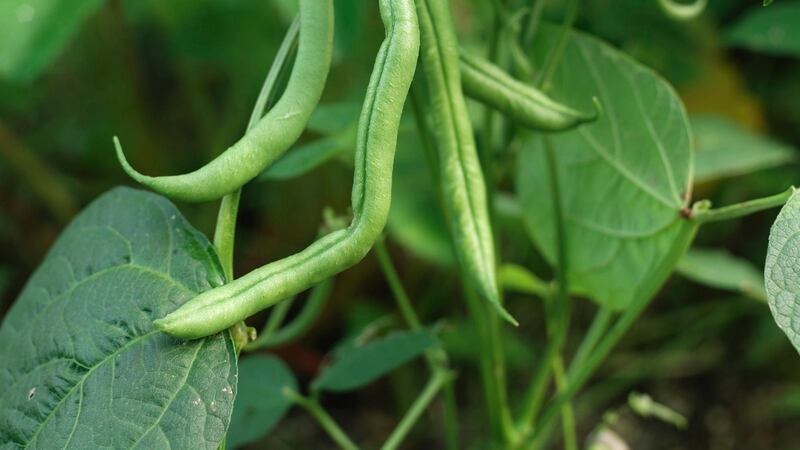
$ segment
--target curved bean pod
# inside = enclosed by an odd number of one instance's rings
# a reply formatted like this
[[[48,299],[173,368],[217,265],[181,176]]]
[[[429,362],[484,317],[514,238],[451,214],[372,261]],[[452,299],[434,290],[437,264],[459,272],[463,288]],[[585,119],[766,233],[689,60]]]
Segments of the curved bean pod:
[[[459,67],[458,47],[448,2],[439,0],[416,0],[420,24],[422,68],[427,82],[430,101],[430,116],[434,123],[432,127],[438,158],[439,180],[442,186],[444,205],[449,221],[455,249],[461,269],[482,296],[493,304],[503,318],[514,324],[518,323],[501,305],[497,286],[493,235],[488,212],[486,188],[481,170],[471,124],[461,86]]]
[[[138,182],[159,193],[174,199],[190,202],[212,201],[231,193],[254,178],[279,157],[300,137],[312,112],[318,103],[326,82],[331,60],[333,32],[333,0],[299,0],[300,34],[296,60],[284,94],[271,110],[260,120],[258,124],[236,143],[203,167],[187,174],[171,176],[151,177],[137,172],[127,161],[120,145],[116,142],[117,156],[124,170]]]
[[[335,231],[321,238],[301,252],[269,264],[225,285],[202,293],[165,317],[155,321],[156,327],[169,334],[188,339],[203,337],[225,329],[238,322],[351,266],[361,260],[379,237],[387,221],[391,197],[392,174],[397,137],[403,106],[415,71],[419,48],[419,31],[413,0],[380,0],[381,15],[386,29],[386,37],[378,53],[360,118],[355,160],[354,183],[352,194],[353,221],[347,229]]]
[[[465,94],[503,113],[526,127],[544,131],[563,131],[597,119],[599,113],[586,114],[556,102],[537,89],[513,78],[500,68],[481,58],[467,54],[462,51],[460,57],[461,80]]]

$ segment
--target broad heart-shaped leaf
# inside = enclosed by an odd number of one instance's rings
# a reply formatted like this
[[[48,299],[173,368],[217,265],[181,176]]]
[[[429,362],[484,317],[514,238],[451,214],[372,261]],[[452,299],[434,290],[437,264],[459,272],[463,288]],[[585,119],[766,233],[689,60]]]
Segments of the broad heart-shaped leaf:
[[[751,173],[759,170],[778,166],[790,162],[794,157],[795,152],[791,147],[766,137],[748,131],[738,124],[720,116],[708,115],[699,115],[689,117],[696,144],[695,169],[695,182],[701,182]]]
[[[236,353],[228,332],[195,341],[182,341],[154,330],[152,320],[163,316],[199,293],[223,282],[222,270],[210,243],[187,223],[174,206],[161,196],[119,187],[98,198],[68,226],[29,281],[0,327],[0,448],[69,448],[216,449],[224,436],[233,406],[237,376]]]
[[[266,435],[290,409],[292,403],[282,392],[285,387],[297,391],[297,382],[289,368],[279,359],[273,356],[255,355],[242,360],[239,365],[239,388],[226,443],[229,448],[235,448],[253,442]]]
[[[749,261],[735,256],[723,250],[714,250],[693,248],[688,251],[678,263],[676,271],[684,277],[701,284],[715,288],[742,293],[751,298],[762,301],[766,301],[766,294],[764,288],[763,274]]]
[[[0,76],[19,81],[27,81],[39,74],[61,50],[87,17],[103,4],[103,0],[6,0],[0,3]]]
[[[764,273],[765,282],[769,307],[778,326],[783,330],[797,350],[800,351],[800,193],[795,192],[781,210],[771,229]]]
[[[800,3],[788,1],[776,4],[766,8],[759,6],[753,6],[750,11],[727,31],[727,40],[731,45],[743,47],[759,52],[777,55],[800,57]]]
[[[626,55],[599,40],[574,31],[553,77],[550,96],[582,110],[591,110],[591,98],[596,95],[605,111],[598,121],[567,132],[546,136],[532,134],[521,146],[517,175],[517,187],[527,228],[537,246],[551,263],[556,262],[557,238],[553,190],[548,170],[547,145],[551,147],[555,162],[558,192],[561,199],[566,237],[567,273],[573,290],[611,308],[624,309],[635,299],[650,296],[662,284],[693,236],[696,227],[681,217],[681,211],[688,206],[692,167],[690,130],[682,104],[672,88],[661,78]],[[561,33],[559,28],[547,27],[538,34],[532,52],[535,66],[540,67]]]
[[[311,388],[315,391],[349,391],[368,384],[418,356],[436,344],[436,340],[432,331],[428,329],[417,331],[395,331],[385,337],[360,345],[347,345],[338,347],[333,363],[324,370],[312,383]]]

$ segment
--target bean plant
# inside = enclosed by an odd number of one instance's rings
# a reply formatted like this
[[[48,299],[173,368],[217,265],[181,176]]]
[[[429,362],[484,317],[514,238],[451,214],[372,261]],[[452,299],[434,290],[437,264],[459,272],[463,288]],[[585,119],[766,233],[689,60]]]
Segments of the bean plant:
[[[483,45],[466,45],[449,0],[378,0],[374,12],[385,30],[358,112],[320,103],[331,71],[337,25],[333,0],[299,0],[297,14],[273,59],[244,136],[203,167],[181,175],[146,175],[135,168],[137,148],[122,149],[127,137],[113,138],[121,168],[144,189],[118,187],[98,197],[66,227],[5,317],[0,333],[0,448],[234,448],[257,442],[273,431],[293,407],[307,412],[338,448],[361,449],[357,432],[333,417],[324,406],[330,398],[365,387],[419,358],[427,378],[380,448],[410,448],[416,425],[431,419],[436,448],[571,449],[595,445],[602,422],[590,437],[577,432],[574,402],[675,270],[692,279],[767,301],[777,324],[800,351],[799,282],[800,197],[791,186],[774,195],[719,207],[693,196],[694,182],[710,173],[696,163],[699,131],[727,126],[712,119],[690,121],[680,98],[664,78],[623,51],[573,27],[583,5],[577,0],[560,1],[556,22],[544,20],[545,0],[491,0],[491,36]],[[317,239],[304,249],[243,274],[233,266],[239,200],[254,179],[300,177],[323,162],[346,158],[342,146],[354,150],[350,207],[342,211],[325,210]],[[398,320],[382,318],[333,347],[315,378],[303,386],[284,361],[270,351],[302,339],[323,317],[337,276],[373,254],[396,305]],[[481,429],[464,431],[459,417],[466,400],[462,383],[471,372],[454,359],[441,337],[458,317],[423,313],[396,264],[400,247],[424,255],[434,253],[459,280],[436,302],[457,304],[448,311],[466,310],[479,377]],[[731,265],[730,255],[689,248],[706,223],[729,221],[783,205],[769,238],[765,275],[733,272],[730,281],[705,273],[716,265]],[[392,197],[418,195],[408,183],[392,186],[396,157],[415,160],[432,182],[432,209],[418,208],[403,224],[422,228],[440,218],[445,226],[422,245],[409,244],[402,233],[383,233],[393,217]],[[508,381],[504,337],[513,331],[535,336],[542,344],[530,350],[531,366],[523,386]],[[190,224],[172,202],[220,202],[215,232],[210,239]],[[666,17],[686,27],[703,14],[707,1],[650,0]],[[500,243],[514,233],[529,240],[551,271],[539,274],[514,254],[502,254]],[[644,394],[631,393],[629,409],[685,427],[685,418]],[[347,145],[298,145],[308,127]],[[576,326],[572,313],[576,304],[588,302],[595,317],[587,326]],[[254,317],[266,314],[266,322],[257,332]],[[567,343],[571,332],[583,336],[575,346]],[[534,329],[529,318],[539,315],[542,329]]]

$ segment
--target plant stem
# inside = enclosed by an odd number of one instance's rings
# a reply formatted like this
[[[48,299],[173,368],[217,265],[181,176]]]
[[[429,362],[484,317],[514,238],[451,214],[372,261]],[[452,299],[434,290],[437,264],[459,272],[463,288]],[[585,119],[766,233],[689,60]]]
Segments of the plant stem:
[[[414,309],[390,256],[384,240],[380,239],[374,247],[380,266],[389,285],[399,309],[410,329],[417,331],[422,328],[421,322]],[[454,450],[458,448],[458,429],[457,406],[453,384],[449,382],[444,385],[445,403],[445,414],[446,436],[449,450]],[[448,370],[448,357],[442,348],[435,348],[425,352],[426,361],[432,374]]]
[[[532,439],[527,448],[537,450],[544,448],[549,439],[552,429],[556,422],[560,409],[580,390],[643,311],[674,267],[677,262],[683,255],[690,245],[697,231],[697,224],[689,221],[683,221],[682,228],[669,253],[662,264],[646,284],[642,286],[634,302],[627,307],[608,332],[602,338],[581,366],[570,367],[567,378],[568,386],[551,401],[538,423],[533,433]]]
[[[559,181],[554,149],[550,140],[544,135],[543,141],[553,205],[557,247],[556,252],[556,274],[555,293],[550,292],[545,296],[546,316],[548,327],[548,337],[547,346],[527,391],[520,418],[517,423],[519,428],[523,431],[523,436],[532,429],[535,420],[541,407],[546,389],[549,383],[550,373],[559,354],[568,333],[569,323],[569,287],[567,273],[568,269],[567,242],[566,232],[564,224]]]
[[[690,219],[699,224],[703,224],[712,222],[729,220],[743,217],[764,210],[782,206],[796,191],[795,186],[788,189],[778,194],[748,201],[715,209],[703,209],[702,206],[697,208],[693,208],[690,214]],[[709,205],[706,203],[699,203],[695,205]]]
[[[320,426],[326,431],[329,436],[341,449],[350,450],[358,450],[359,448],[345,433],[334,420],[316,400],[305,397],[294,391],[288,388],[284,388],[283,395],[296,404],[303,408],[316,419]]]
[[[422,325],[420,320],[413,308],[411,301],[400,279],[396,269],[391,259],[384,240],[380,238],[373,247],[377,256],[381,268],[395,300],[400,311],[409,328],[415,331],[421,329]]]
[[[245,351],[250,351],[284,345],[298,338],[310,328],[323,310],[327,299],[333,287],[332,278],[318,284],[312,289],[301,310],[293,320],[283,328],[277,329],[278,325],[272,326],[273,318],[279,314],[277,308],[284,304],[292,304],[291,300],[287,300],[277,305],[262,333],[245,347]],[[278,317],[282,322],[283,317]]]
[[[452,378],[452,374],[443,370],[436,370],[426,386],[398,424],[385,443],[381,448],[384,450],[393,450],[399,447],[401,443],[436,395],[443,386]]]
[[[278,96],[278,88],[280,77],[285,76],[292,57],[296,50],[299,33],[299,20],[296,18],[288,30],[266,77],[263,85],[251,114],[246,130],[249,131],[257,125],[263,115],[275,102]],[[236,225],[241,194],[241,188],[224,197],[221,202],[214,237],[214,244],[217,250],[227,281],[231,281],[234,277],[233,270],[233,261]]]
[[[564,446],[564,450],[578,450],[577,437],[573,407],[570,402],[566,402],[561,408],[562,426],[563,430]],[[560,393],[567,389],[568,385],[563,362],[562,354],[558,354],[553,361],[553,375],[558,392]]]
[[[598,342],[605,334],[614,316],[613,312],[608,308],[601,306],[597,311],[590,327],[583,339],[571,361],[570,366],[570,376],[577,367],[581,367],[590,354],[595,348]]]
[[[569,42],[570,34],[578,13],[579,0],[570,0],[567,6],[567,10],[562,27],[561,33],[554,49],[548,54],[541,71],[536,81],[536,85],[547,90],[548,85],[561,58],[568,42]]]
[[[241,194],[241,188],[235,192],[224,197],[221,202],[218,214],[217,222],[214,235],[214,242],[227,282],[232,281],[234,276],[233,269],[233,261],[236,225]]]
[[[522,48],[528,48],[532,43],[537,30],[540,23],[546,0],[533,0],[533,4],[530,9],[530,12],[528,17],[528,21],[523,32],[522,39]]]

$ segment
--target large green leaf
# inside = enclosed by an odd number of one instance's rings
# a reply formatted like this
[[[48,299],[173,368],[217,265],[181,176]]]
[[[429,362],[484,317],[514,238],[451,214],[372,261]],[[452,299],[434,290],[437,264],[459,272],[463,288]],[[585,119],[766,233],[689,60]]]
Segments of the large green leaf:
[[[727,39],[730,44],[769,54],[800,57],[800,2],[794,2],[782,2],[766,8],[755,6],[741,19],[734,24],[727,32]]]
[[[102,0],[7,0],[0,3],[0,76],[19,81],[30,80],[40,73],[53,59],[77,30],[84,20],[103,4]]]
[[[360,345],[349,345],[340,346],[335,353],[335,358],[332,364],[326,368],[312,384],[312,389],[316,391],[324,390],[331,391],[349,391],[368,384],[418,356],[436,344],[433,332],[427,329],[417,331],[398,331],[391,333],[385,337]]]
[[[27,284],[0,327],[0,441],[8,448],[79,448],[216,449],[225,434],[233,407],[237,376],[236,353],[228,332],[190,342],[182,341],[156,331],[151,323],[198,294],[223,282],[222,270],[210,243],[185,220],[171,203],[157,195],[120,187],[98,198],[68,226]]]
[[[696,144],[695,175],[696,182],[702,182],[720,178],[729,177],[751,173],[755,171],[785,164],[794,158],[794,152],[791,147],[766,137],[751,133],[734,122],[719,116],[707,115],[698,115],[690,118]]]
[[[678,273],[691,280],[710,287],[742,293],[754,299],[764,301],[766,300],[763,277],[760,271],[749,261],[739,258],[723,250],[695,249],[689,250],[679,262],[676,268]]]
[[[255,441],[266,435],[290,409],[292,403],[282,392],[285,387],[297,392],[297,382],[289,368],[279,359],[273,356],[259,355],[254,355],[243,360],[239,365],[239,389],[226,444],[232,449]]]
[[[775,320],[778,325],[786,334],[796,349],[800,352],[800,193],[796,192],[783,207],[771,229],[764,276],[769,306]]]
[[[547,155],[548,147],[552,148],[558,192],[561,198],[566,239],[567,274],[574,290],[612,308],[625,308],[635,299],[649,296],[661,285],[688,244],[696,227],[682,218],[681,211],[688,206],[692,167],[692,157],[689,125],[682,104],[672,88],[656,74],[607,44],[581,33],[572,33],[553,78],[550,94],[579,109],[590,110],[592,97],[597,96],[605,112],[597,122],[547,137],[540,134],[529,136],[521,147],[517,176],[517,187],[527,228],[535,243],[550,262],[555,263],[557,251],[556,211]],[[549,27],[542,30],[532,51],[535,66],[540,66],[560,36],[560,29]]]

